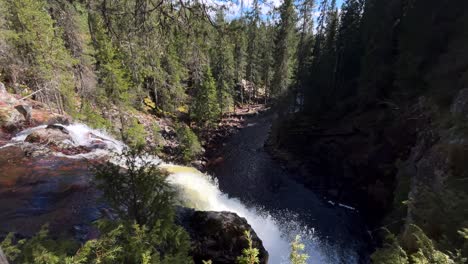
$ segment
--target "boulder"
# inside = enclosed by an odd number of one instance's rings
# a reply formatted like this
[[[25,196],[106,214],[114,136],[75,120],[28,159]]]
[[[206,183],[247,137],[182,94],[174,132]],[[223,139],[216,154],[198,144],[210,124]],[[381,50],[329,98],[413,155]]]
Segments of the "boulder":
[[[22,104],[20,105],[15,106],[15,107],[16,110],[23,115],[27,122],[29,122],[31,121],[32,113],[32,107],[30,105]]]
[[[24,120],[23,116],[13,107],[11,105],[5,104],[3,104],[0,100],[0,127],[6,127],[8,128],[15,125],[21,121]]]
[[[60,126],[55,125],[53,126],[48,126],[47,128],[39,129],[34,131],[26,137],[26,142],[44,144],[56,146],[65,147],[72,145],[72,138],[64,128]]]
[[[238,256],[242,255],[242,250],[249,246],[244,234],[246,230],[250,231],[253,242],[253,247],[257,248],[260,252],[259,257],[261,264],[268,262],[268,253],[264,247],[262,242],[258,237],[245,218],[239,217],[236,213],[226,212],[196,211],[189,209],[181,209],[178,215],[179,223],[186,229],[190,235],[192,243],[192,253],[195,263],[202,263],[203,260],[210,260],[214,263],[224,264],[235,263]]]

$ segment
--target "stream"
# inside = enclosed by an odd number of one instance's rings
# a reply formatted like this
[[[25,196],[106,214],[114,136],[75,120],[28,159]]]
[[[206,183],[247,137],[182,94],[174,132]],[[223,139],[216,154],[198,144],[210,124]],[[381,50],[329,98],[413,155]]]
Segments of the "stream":
[[[264,143],[268,136],[273,116],[269,113],[248,119],[247,128],[242,129],[225,143],[223,150],[225,160],[210,172],[214,177],[200,172],[193,168],[164,163],[157,157],[148,157],[170,172],[169,182],[179,190],[179,194],[185,205],[199,210],[222,211],[230,211],[246,218],[264,244],[270,255],[269,264],[288,263],[291,239],[300,234],[310,257],[310,263],[367,263],[366,231],[358,212],[350,208],[324,200],[294,181],[263,148]],[[101,131],[94,130],[82,124],[74,124],[62,127],[69,136],[65,143],[77,148],[87,148],[89,152],[80,154],[64,153],[49,149],[42,144],[24,142],[28,135],[36,130],[44,129],[44,126],[29,129],[18,134],[9,142],[0,146],[0,237],[9,232],[16,232],[26,236],[34,234],[43,225],[48,223],[55,234],[64,232],[84,241],[96,237],[96,231],[88,224],[106,214],[106,209],[100,200],[100,193],[91,185],[92,177],[89,167],[89,161],[109,158],[112,154],[121,152],[125,145]]]

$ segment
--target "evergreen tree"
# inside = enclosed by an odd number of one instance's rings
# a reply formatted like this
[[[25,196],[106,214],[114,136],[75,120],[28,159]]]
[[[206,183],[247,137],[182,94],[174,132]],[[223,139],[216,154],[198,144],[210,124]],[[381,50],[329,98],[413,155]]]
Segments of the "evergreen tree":
[[[212,125],[213,123],[219,116],[220,109],[219,108],[218,99],[215,81],[212,75],[210,67],[207,66],[204,74],[202,83],[197,88],[191,107],[191,115],[193,119],[202,124]]]
[[[220,108],[220,114],[230,111],[233,107],[233,92],[235,87],[234,82],[234,68],[233,48],[229,41],[229,34],[225,19],[223,10],[218,10],[216,19],[217,31],[217,40],[215,44],[211,61],[213,70],[213,75],[216,81],[218,101]]]
[[[240,88],[238,92],[238,99],[243,105],[244,101],[244,94],[243,87],[240,85],[242,80],[245,76],[245,65],[246,57],[245,59],[246,47],[246,38],[244,28],[245,30],[245,24],[243,19],[236,19],[230,23],[231,30],[232,34],[232,41],[234,44],[234,76],[236,85]]]
[[[275,39],[274,66],[274,73],[272,83],[272,96],[277,97],[285,93],[289,85],[291,68],[290,59],[292,52],[291,44],[293,36],[293,31],[295,23],[295,12],[292,0],[285,0],[280,8],[280,20],[278,26],[278,31]]]
[[[363,48],[363,45],[361,39],[361,17],[363,6],[362,0],[346,0],[342,7],[340,23],[338,30],[337,43],[337,68],[335,78],[335,91],[332,95],[332,97],[337,99],[356,95],[360,71],[360,66]]]
[[[242,255],[238,257],[237,262],[237,264],[258,264],[259,260],[258,255],[259,255],[259,251],[258,249],[253,247],[253,243],[252,238],[250,233],[251,232],[246,230],[244,236],[248,243],[248,247],[244,249],[243,248]]]
[[[175,194],[174,190],[170,187],[166,180],[166,174],[162,171],[146,157],[144,152],[140,148],[133,150],[129,150],[125,152],[120,156],[116,157],[119,162],[124,165],[125,170],[111,162],[106,163],[96,167],[96,183],[98,188],[102,189],[107,200],[123,220],[134,221],[141,226],[145,225],[150,228],[159,221],[161,224],[170,223],[173,219],[174,214],[173,209]]]
[[[112,41],[105,30],[104,22],[98,14],[92,13],[89,18],[90,31],[92,35],[94,48],[96,52],[95,56],[96,60],[96,67],[98,75],[99,86],[102,90],[103,94],[101,95],[107,97],[115,104],[121,103],[128,104],[129,100],[129,95],[128,91],[130,87],[130,83],[127,72],[119,57],[119,52],[112,42]]]
[[[313,13],[315,2],[314,0],[303,0],[300,5],[299,14],[298,20],[300,21],[299,38],[298,46],[297,51],[297,67],[296,71],[295,76],[296,85],[300,87],[307,78],[308,72],[312,58],[311,59],[312,54],[311,54],[313,46]]]
[[[8,11],[5,15],[6,19],[6,24],[5,37],[14,49],[15,55],[21,60],[21,64],[16,67],[20,69],[21,73],[12,73],[11,78],[19,83],[25,83],[35,91],[42,91],[36,94],[36,98],[51,105],[55,104],[60,111],[67,110],[73,112],[74,108],[70,100],[72,96],[74,84],[73,79],[73,66],[76,62],[65,47],[63,42],[61,29],[55,26],[55,22],[47,11],[48,6],[46,1],[40,0],[27,0],[23,1],[3,0],[0,3]],[[15,80],[20,77],[22,80]]]
[[[273,71],[273,55],[274,43],[270,40],[274,38],[274,28],[270,25],[269,21],[265,22],[262,22],[260,26],[259,32],[260,46],[260,56],[259,63],[261,66],[260,74],[261,80],[260,85],[264,86],[264,91],[265,101],[266,101],[270,93]]]
[[[297,235],[294,240],[291,244],[291,251],[290,256],[291,264],[307,264],[307,259],[310,257],[306,254],[302,253],[303,252],[305,248],[304,244],[301,243],[301,239],[299,235]]]
[[[259,4],[258,0],[254,0],[252,10],[247,14],[248,24],[247,33],[248,39],[247,52],[246,75],[247,80],[257,86],[259,82],[259,61],[258,57],[259,53],[259,31],[258,33],[259,28],[260,14]],[[249,94],[249,99],[256,95]],[[255,93],[255,89],[251,91]]]

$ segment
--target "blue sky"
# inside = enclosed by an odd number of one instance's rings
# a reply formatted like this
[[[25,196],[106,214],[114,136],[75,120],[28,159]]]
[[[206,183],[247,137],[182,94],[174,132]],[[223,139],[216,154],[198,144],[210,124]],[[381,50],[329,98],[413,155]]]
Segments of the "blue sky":
[[[244,12],[252,7],[253,0],[201,0],[208,5],[213,6],[219,6],[223,5],[227,8],[226,15],[228,19],[239,17],[241,12],[242,5]],[[261,11],[265,16],[269,12],[274,8],[279,6],[284,0],[259,0]],[[340,8],[344,0],[337,0],[337,4],[338,8]],[[316,0],[316,5],[318,5],[321,0]]]

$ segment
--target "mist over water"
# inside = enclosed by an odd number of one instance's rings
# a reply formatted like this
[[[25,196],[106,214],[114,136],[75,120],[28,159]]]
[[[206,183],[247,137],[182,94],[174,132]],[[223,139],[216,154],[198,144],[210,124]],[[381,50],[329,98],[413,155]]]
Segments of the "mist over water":
[[[301,235],[303,242],[306,246],[306,251],[310,258],[310,263],[358,263],[354,251],[340,252],[334,245],[330,245],[317,236],[316,229],[303,221],[304,215],[295,211],[266,209],[249,202],[249,207],[245,206],[239,199],[233,198],[222,192],[217,181],[208,175],[204,174],[193,168],[164,163],[158,157],[152,156],[142,157],[148,159],[164,168],[170,172],[168,181],[179,190],[180,198],[184,205],[198,210],[215,211],[228,211],[236,213],[247,220],[262,241],[269,254],[269,263],[288,263],[290,251],[290,242],[297,234]],[[63,126],[72,138],[71,144],[78,146],[92,146],[97,138],[105,143],[105,148],[96,148],[91,153],[66,156],[60,153],[54,153],[56,155],[73,159],[89,159],[106,157],[110,158],[113,154],[122,152],[126,147],[123,143],[113,138],[104,132],[92,129],[82,124],[73,124],[67,126]],[[12,144],[21,144],[31,132],[45,126],[24,130],[12,139]],[[343,254],[347,255],[343,259]]]

